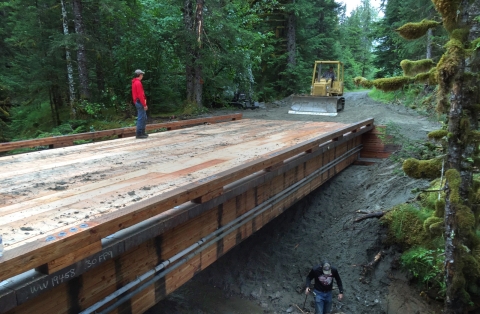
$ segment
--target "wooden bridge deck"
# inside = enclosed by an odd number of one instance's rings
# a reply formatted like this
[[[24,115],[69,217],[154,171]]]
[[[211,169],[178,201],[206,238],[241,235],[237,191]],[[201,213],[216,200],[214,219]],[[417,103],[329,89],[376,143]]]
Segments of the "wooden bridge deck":
[[[130,138],[0,158],[0,192],[2,196],[0,203],[0,231],[3,235],[7,251],[32,241],[45,238],[68,227],[90,221],[109,213],[116,212],[143,199],[151,198],[212,176],[260,157],[267,156],[283,149],[333,131],[347,125],[335,123],[275,122],[260,120],[242,120],[237,122],[214,125],[207,125],[175,132],[152,134],[147,141]]]
[[[226,123],[201,125],[193,128],[153,134],[146,140],[127,138],[11,156],[0,157],[0,230],[6,246],[4,256],[0,258],[0,282],[33,269],[49,280],[53,274],[96,254],[103,254],[106,245],[104,240],[115,233],[187,204],[192,206],[212,203],[211,208],[228,201],[225,195],[234,189],[232,184],[255,176],[264,175],[283,167],[282,181],[279,188],[268,187],[273,191],[246,197],[245,208],[260,203],[313,172],[316,168],[309,169],[307,155],[329,156],[317,161],[315,167],[320,168],[340,157],[344,160],[337,166],[340,171],[357,158],[352,149],[360,147],[361,135],[373,129],[373,119],[350,125],[328,122],[241,120]],[[13,308],[30,300],[32,295],[24,296],[11,285],[0,286],[0,312]],[[288,162],[299,157],[305,158],[303,171],[285,177]],[[186,245],[171,244],[168,251],[165,247],[161,254],[170,256]],[[210,224],[209,220],[199,219],[188,227],[190,231],[193,224]],[[98,297],[90,296],[80,308],[86,307]],[[187,242],[197,241],[202,235],[189,235]],[[318,181],[317,186],[333,175],[333,173]],[[71,311],[70,305],[64,305],[66,312]],[[341,157],[351,150],[351,157]],[[125,243],[121,251],[128,251]],[[308,189],[303,195],[315,187],[311,185]],[[76,267],[76,275],[81,274]]]

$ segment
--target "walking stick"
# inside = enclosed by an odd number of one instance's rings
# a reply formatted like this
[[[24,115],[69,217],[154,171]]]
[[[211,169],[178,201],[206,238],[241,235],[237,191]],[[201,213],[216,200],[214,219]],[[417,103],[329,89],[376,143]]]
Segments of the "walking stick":
[[[304,309],[305,309],[305,306],[308,295],[306,295],[303,307],[301,308]]]

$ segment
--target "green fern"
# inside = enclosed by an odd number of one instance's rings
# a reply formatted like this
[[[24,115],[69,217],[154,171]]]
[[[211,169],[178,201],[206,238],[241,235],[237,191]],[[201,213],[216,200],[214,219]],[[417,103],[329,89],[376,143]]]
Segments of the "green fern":
[[[442,266],[444,249],[431,250],[418,246],[406,251],[401,258],[401,262],[403,267],[412,273],[412,275],[429,288],[432,284],[436,284],[440,285],[440,291],[441,289],[441,283],[444,282]]]

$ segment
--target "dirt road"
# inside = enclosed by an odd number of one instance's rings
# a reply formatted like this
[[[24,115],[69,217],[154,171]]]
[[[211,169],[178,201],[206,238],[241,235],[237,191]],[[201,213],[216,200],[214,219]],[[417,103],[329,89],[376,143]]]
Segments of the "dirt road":
[[[409,178],[403,175],[398,164],[387,160],[374,166],[351,166],[338,175],[246,240],[155,307],[148,313],[192,313],[196,314],[205,313],[239,314],[256,313],[302,313],[297,307],[313,312],[313,298],[301,293],[305,278],[311,267],[326,258],[338,269],[344,285],[345,295],[343,302],[334,301],[333,313],[439,313],[438,304],[420,297],[418,288],[409,285],[405,274],[393,267],[400,254],[395,249],[386,247],[382,242],[383,232],[378,220],[372,219],[354,224],[358,210],[369,212],[388,209],[415,197],[411,190],[428,186],[428,182]],[[347,93],[345,110],[336,117],[328,117],[287,114],[288,108],[286,102],[279,102],[258,110],[244,112],[244,118],[254,119],[331,121],[348,123],[373,117],[377,125],[393,122],[409,139],[423,139],[429,131],[440,127],[437,123],[409,109],[399,106],[381,104],[373,101],[364,91]],[[365,273],[363,265],[371,261],[379,251],[384,251],[384,256],[375,268]]]

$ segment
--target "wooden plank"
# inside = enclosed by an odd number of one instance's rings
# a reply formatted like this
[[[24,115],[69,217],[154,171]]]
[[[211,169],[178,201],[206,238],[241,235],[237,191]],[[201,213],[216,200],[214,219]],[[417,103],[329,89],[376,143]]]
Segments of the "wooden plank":
[[[150,307],[156,303],[155,298],[155,286],[153,285],[149,287],[141,294],[139,294],[133,297],[130,303],[131,303],[131,313],[143,313],[149,309]],[[128,314],[130,314],[125,311],[122,313],[124,313]],[[121,313],[123,312],[120,311],[116,313]]]
[[[23,314],[23,313],[27,314],[36,313],[34,314],[68,313],[68,309],[70,308],[69,297],[69,292],[64,283],[52,290],[43,293],[42,297],[33,298],[26,303],[20,305],[16,307],[7,313]]]
[[[273,165],[266,168],[265,167],[265,171],[266,171],[270,172],[275,170],[283,166],[284,162],[285,161],[282,161],[278,163]]]
[[[135,135],[135,127],[131,127],[127,128],[123,128],[100,131],[55,137],[50,137],[39,139],[19,141],[14,142],[0,143],[0,152],[4,152],[22,148],[29,148],[39,146],[53,146],[50,148],[64,147],[73,145],[73,142],[77,140],[90,140],[105,137],[113,136],[126,137]],[[229,121],[233,121],[242,119],[242,114],[236,114],[226,115],[213,117],[194,119],[147,125],[146,128],[147,131],[166,128],[167,129],[178,128],[208,123],[215,123]]]
[[[70,266],[50,275],[44,275],[37,273],[24,283],[12,283],[10,287],[16,291],[17,302],[20,304],[24,303],[36,297],[45,291],[53,288],[76,277],[101,265],[124,252],[123,247],[123,243],[118,243],[106,248],[100,252]]]
[[[88,306],[102,298],[106,291],[111,293],[129,282],[133,281],[138,275],[146,272],[154,267],[156,260],[153,258],[148,241],[140,246],[133,250],[124,254],[119,258],[104,265],[109,267],[107,272],[103,267],[95,270],[92,274],[86,275],[83,276],[83,288],[79,295],[80,299],[89,300],[83,304],[84,306]]]
[[[40,266],[43,264],[79,249],[80,248],[101,240],[100,235],[96,232],[94,223],[90,222],[88,224],[84,224],[64,230],[59,233],[48,235],[43,239],[34,241],[13,250],[6,250],[0,260],[0,280],[6,279],[23,272]]]
[[[161,251],[161,255],[162,259],[166,259],[187,248],[195,243],[202,238],[218,229],[217,214],[216,210],[210,210],[197,218],[167,232],[162,236],[163,240]]]
[[[98,300],[117,290],[121,286],[116,282],[123,279],[124,275],[120,272],[123,267],[119,260],[111,260],[100,267],[92,270],[83,276],[82,277],[83,285],[78,297],[81,302],[82,308],[86,308],[97,300]]]
[[[100,241],[96,241],[89,245],[82,247],[81,248],[63,256],[59,258],[53,260],[47,263],[44,267],[40,266],[40,271],[47,274],[51,274],[57,271],[67,267],[72,264],[96,253],[102,251],[102,245]]]
[[[204,195],[192,200],[195,203],[201,204],[206,202],[221,195],[224,191],[224,189],[223,187],[219,187],[215,189],[211,191],[210,191]]]
[[[42,216],[38,216],[45,211],[56,211],[61,206],[73,205],[78,202],[97,198],[101,200],[107,199],[107,193],[127,191],[139,189],[150,184],[155,185],[180,175],[206,169],[225,162],[225,160],[214,159],[193,166],[184,168],[178,171],[175,171],[168,174],[160,173],[147,173],[143,171],[136,171],[132,173],[107,180],[103,180],[93,184],[86,185],[80,188],[59,192],[53,197],[43,197],[30,201],[10,206],[6,209],[0,210],[0,217],[2,217],[2,222],[11,224],[12,222],[17,221],[25,217],[31,217],[35,213],[36,220],[44,220]],[[26,209],[34,206],[37,205],[35,211]],[[47,200],[51,202],[41,204]],[[15,214],[20,211],[22,213]]]
[[[60,148],[64,147],[73,146],[73,140],[68,138],[62,138],[54,143],[49,145],[49,148]]]

